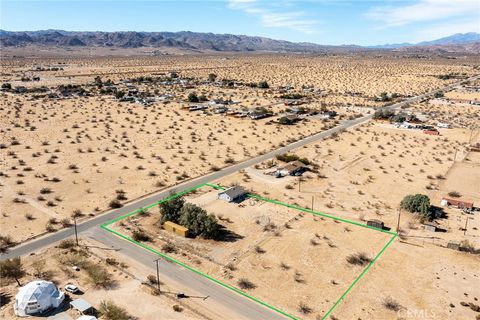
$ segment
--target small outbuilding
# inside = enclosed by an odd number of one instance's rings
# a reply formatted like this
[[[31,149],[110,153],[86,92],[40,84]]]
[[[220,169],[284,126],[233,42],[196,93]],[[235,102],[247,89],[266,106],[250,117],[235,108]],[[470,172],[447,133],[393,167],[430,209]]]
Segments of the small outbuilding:
[[[70,302],[70,307],[76,310],[81,314],[84,315],[93,314],[94,310],[93,306],[85,300],[81,298],[79,298]]]
[[[433,222],[429,222],[431,223],[425,223],[423,226],[426,231],[436,232],[439,228],[438,224],[437,224]]]
[[[384,229],[384,222],[377,219],[372,219],[367,221],[367,226],[375,227],[376,228],[380,229]]]
[[[14,310],[16,315],[23,317],[43,313],[48,310],[54,308],[58,308],[63,301],[65,297],[64,293],[58,290],[55,284],[49,281],[38,280],[30,282],[21,288],[15,297]]]
[[[163,223],[163,228],[168,231],[172,232],[180,236],[184,237],[188,237],[188,232],[189,232],[188,228],[185,227],[170,221],[167,221]]]
[[[230,188],[229,188],[218,193],[218,199],[225,200],[223,201],[231,202],[240,200],[244,198],[246,194],[246,192],[243,187],[239,186],[234,186]]]

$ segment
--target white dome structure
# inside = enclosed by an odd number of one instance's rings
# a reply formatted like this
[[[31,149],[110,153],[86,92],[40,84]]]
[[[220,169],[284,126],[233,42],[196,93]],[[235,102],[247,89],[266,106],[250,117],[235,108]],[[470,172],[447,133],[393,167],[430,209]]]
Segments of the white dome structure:
[[[58,290],[58,289],[54,283],[47,281],[39,280],[37,281],[33,281],[22,287],[20,289],[15,298],[14,310],[16,315],[23,317],[35,314],[42,313],[51,308],[57,308],[63,301],[65,297],[64,293]]]

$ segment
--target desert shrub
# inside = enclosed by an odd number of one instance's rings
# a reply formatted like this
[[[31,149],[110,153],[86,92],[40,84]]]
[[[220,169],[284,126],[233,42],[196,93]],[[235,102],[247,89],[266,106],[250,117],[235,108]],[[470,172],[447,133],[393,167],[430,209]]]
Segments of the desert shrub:
[[[111,201],[110,200],[109,207],[113,209],[117,208],[121,208],[123,206],[119,200],[115,199]]]
[[[95,265],[91,264],[90,263],[86,269],[88,277],[90,283],[96,287],[103,288],[108,288],[112,286],[113,282],[113,280],[111,274],[103,267],[96,264]]]
[[[197,94],[193,92],[189,94],[187,98],[188,102],[190,102],[195,103],[200,101],[200,100],[197,95]]]
[[[306,158],[301,158],[298,156],[294,154],[290,154],[284,153],[286,154],[277,155],[276,158],[277,160],[285,162],[297,161],[297,160],[301,162],[306,165],[308,165],[312,163]]]
[[[458,192],[456,191],[452,191],[447,194],[451,197],[457,198],[461,197],[461,194]]]
[[[467,240],[462,240],[459,245],[459,250],[461,251],[468,252],[472,253],[475,252],[475,248],[473,244],[472,244]]]
[[[132,238],[136,241],[147,241],[145,242],[151,241],[151,237],[145,232],[142,230],[134,230],[132,233]]]
[[[260,88],[267,89],[269,88],[269,83],[268,85],[267,81],[260,81],[257,86]]]
[[[359,253],[348,255],[346,259],[348,263],[355,265],[363,266],[369,263],[371,260],[365,253],[361,252]]]
[[[256,287],[256,285],[249,280],[245,278],[240,278],[237,283],[240,288],[244,290],[253,289],[257,288]]]
[[[68,249],[73,247],[77,244],[76,243],[73,239],[64,239],[66,240],[62,240],[59,244],[58,247],[62,249]]]
[[[128,320],[131,318],[130,317],[126,310],[118,306],[111,301],[105,300],[101,301],[101,302],[98,310],[102,317],[107,320]]]
[[[307,314],[309,314],[313,312],[313,309],[310,307],[305,303],[304,302],[300,302],[298,308],[299,312],[306,315]]]
[[[21,279],[25,274],[22,263],[20,257],[16,257],[18,258],[8,259],[0,261],[0,274],[2,278],[14,279],[20,287],[21,285],[19,279]]]
[[[383,303],[384,307],[390,310],[394,311],[398,311],[401,309],[401,305],[396,301],[392,298],[390,297],[386,297],[383,301]]]
[[[9,247],[13,246],[15,243],[9,235],[0,235],[0,253],[3,253],[7,251]]]
[[[154,275],[148,275],[147,278],[148,283],[152,285],[154,285],[158,283],[157,277]]]
[[[170,243],[165,243],[167,244],[162,245],[162,251],[166,252],[167,253],[171,253],[176,252],[176,248],[175,248],[174,244]]]
[[[395,112],[391,110],[383,108],[379,108],[381,109],[376,110],[373,116],[373,119],[377,119],[375,120],[382,119],[387,120],[391,118],[395,115]]]

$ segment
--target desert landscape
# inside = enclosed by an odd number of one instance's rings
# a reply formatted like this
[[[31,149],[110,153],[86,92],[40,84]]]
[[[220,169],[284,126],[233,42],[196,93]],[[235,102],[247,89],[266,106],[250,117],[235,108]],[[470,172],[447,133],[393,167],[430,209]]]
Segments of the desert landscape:
[[[40,279],[52,283],[67,294],[61,305],[33,317],[53,319],[70,319],[88,315],[70,304],[80,298],[89,302],[93,319],[314,319],[480,319],[480,290],[480,55],[469,52],[463,53],[353,48],[318,48],[312,44],[302,44],[299,51],[292,50],[294,44],[271,42],[281,50],[249,50],[224,40],[225,52],[205,48],[207,39],[194,47],[187,35],[165,49],[147,45],[110,47],[98,44],[105,34],[77,35],[74,40],[68,32],[53,35],[70,44],[34,45],[36,35],[2,31],[0,130],[0,268],[1,318],[19,319],[16,297],[21,287]],[[80,290],[68,291],[68,284]]]

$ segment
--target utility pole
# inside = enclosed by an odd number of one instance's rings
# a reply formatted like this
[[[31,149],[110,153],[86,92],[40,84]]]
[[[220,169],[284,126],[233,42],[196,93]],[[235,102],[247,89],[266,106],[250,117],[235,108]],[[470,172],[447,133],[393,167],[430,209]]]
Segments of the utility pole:
[[[457,155],[458,148],[456,148],[455,151],[454,158],[453,162],[455,163],[456,159],[456,155]]]
[[[311,209],[313,212],[314,208],[314,195],[312,195],[312,200]]]
[[[299,176],[298,183],[298,192],[300,192],[300,189],[301,179]]]
[[[157,288],[159,292],[160,293],[161,293],[160,286],[159,271],[159,266],[158,261],[162,258],[157,258],[159,259],[153,260],[156,262],[156,266],[157,282]]]
[[[398,216],[397,225],[396,231],[398,234],[400,227],[400,223],[401,213],[401,209],[399,206],[398,212]]]
[[[464,235],[466,235],[468,221],[469,219],[469,218],[467,215],[464,229]]]
[[[75,237],[76,239],[76,245],[79,246],[78,235],[77,230],[76,215],[73,216],[74,222]]]

